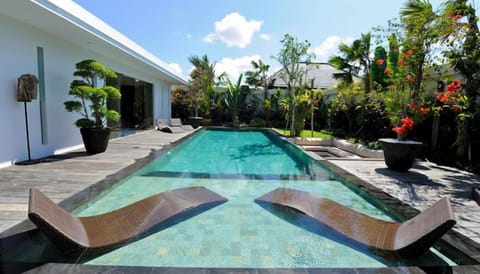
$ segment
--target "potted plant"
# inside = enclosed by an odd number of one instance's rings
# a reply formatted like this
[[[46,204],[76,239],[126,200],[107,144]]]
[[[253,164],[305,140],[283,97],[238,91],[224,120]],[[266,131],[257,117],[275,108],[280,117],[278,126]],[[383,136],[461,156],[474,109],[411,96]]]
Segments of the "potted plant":
[[[105,83],[108,78],[116,78],[115,72],[107,68],[100,63],[94,60],[85,60],[76,64],[76,71],[72,74],[82,78],[82,80],[77,79],[72,81],[70,87],[69,94],[77,99],[64,102],[65,109],[70,112],[76,112],[80,113],[82,117],[75,122],[75,125],[80,128],[83,142],[88,153],[92,154],[104,152],[108,145],[110,130],[106,125],[119,121],[120,117],[119,113],[113,110],[107,108],[106,103],[107,99],[118,99],[121,95],[117,88],[104,84],[103,87],[97,87],[97,81],[101,79]]]
[[[413,54],[412,50],[408,50],[401,54],[401,59],[395,64],[390,64],[390,67],[385,68],[384,72],[387,76],[391,86],[385,91],[383,99],[386,112],[392,125],[392,129],[397,135],[397,139],[389,138],[378,139],[383,149],[385,162],[388,168],[397,171],[407,172],[414,163],[415,158],[423,145],[421,142],[406,139],[408,133],[413,129],[414,124],[424,119],[431,110],[426,108],[420,108],[422,98],[415,93],[412,87],[414,80],[413,76],[408,70],[408,63]],[[385,61],[384,59],[377,60],[377,65],[383,65]]]
[[[401,125],[397,127],[391,129],[397,133],[397,139],[389,138],[385,138],[379,139],[383,149],[385,162],[388,168],[393,170],[398,171],[404,172],[409,170],[412,166],[419,150],[421,149],[423,143],[411,140],[406,140],[405,137],[408,132],[413,129],[414,121],[409,117],[407,116],[401,119]]]

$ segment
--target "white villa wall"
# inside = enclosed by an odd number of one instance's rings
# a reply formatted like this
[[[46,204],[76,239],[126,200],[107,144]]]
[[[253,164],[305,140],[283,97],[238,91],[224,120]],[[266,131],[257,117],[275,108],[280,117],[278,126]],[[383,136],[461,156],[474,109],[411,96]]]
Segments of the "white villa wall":
[[[37,65],[37,46],[42,47],[44,52],[45,85],[47,137],[47,142],[42,145],[40,115],[40,98],[28,103],[28,108],[31,154],[33,159],[51,155],[60,149],[79,147],[82,143],[79,129],[74,126],[74,121],[79,118],[78,114],[65,112],[63,102],[70,98],[67,93],[70,83],[73,79],[74,64],[84,59],[96,59],[108,67],[118,72],[153,84],[154,96],[154,118],[161,118],[170,117],[170,85],[158,78],[158,71],[149,70],[147,66],[141,68],[132,66],[130,61],[123,58],[112,58],[72,43],[24,23],[0,14],[0,32],[2,39],[0,46],[0,58],[1,62],[0,77],[0,125],[3,132],[0,135],[0,167],[28,159],[27,153],[24,116],[24,103],[16,101],[16,89],[17,79],[21,74],[30,73],[38,76]]]

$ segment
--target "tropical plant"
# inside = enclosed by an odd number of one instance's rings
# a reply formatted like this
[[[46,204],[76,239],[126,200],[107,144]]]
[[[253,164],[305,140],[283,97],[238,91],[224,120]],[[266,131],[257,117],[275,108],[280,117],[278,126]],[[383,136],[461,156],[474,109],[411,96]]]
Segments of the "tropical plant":
[[[65,109],[70,112],[78,112],[82,117],[75,122],[75,126],[82,128],[104,128],[109,123],[116,123],[120,118],[120,114],[114,110],[108,109],[106,105],[107,99],[118,99],[122,95],[116,87],[104,85],[103,87],[96,87],[97,80],[101,80],[105,83],[108,78],[116,78],[115,72],[107,68],[97,61],[93,60],[83,60],[75,65],[76,69],[72,75],[80,77],[83,80],[72,80],[68,94],[77,99],[64,102]]]
[[[269,70],[270,66],[266,64],[260,59],[259,58],[258,62],[253,60],[251,62],[252,67],[253,65],[254,70],[245,72],[245,82],[249,85],[253,85],[256,89],[259,85],[260,86],[264,89],[264,96],[263,101],[267,100],[268,94],[268,83],[267,74]]]
[[[414,80],[412,89],[414,95],[418,95],[420,92],[423,76],[425,66],[431,57],[432,47],[439,41],[440,35],[439,30],[435,23],[437,18],[436,14],[433,10],[431,3],[427,0],[409,0],[407,2],[400,12],[400,19],[405,32],[405,37],[402,42],[403,47],[414,50],[415,52],[410,61],[409,66]]]
[[[308,99],[308,106],[310,109],[309,113],[310,115],[310,123],[312,136],[310,137],[313,137],[314,131],[314,123],[315,109],[318,109],[318,105],[322,98],[323,92],[321,89],[311,89],[306,91],[306,96]]]
[[[339,116],[345,117],[346,121],[346,129],[347,133],[352,133],[355,119],[358,115],[358,112],[361,106],[365,103],[366,99],[365,92],[361,84],[355,83],[349,84],[342,82],[337,87],[337,96],[331,103],[329,111],[329,114],[332,120],[335,122]],[[338,128],[342,126],[337,123]]]
[[[475,125],[480,119],[480,113],[478,101],[473,98],[478,98],[480,87],[480,80],[478,76],[478,71],[480,71],[480,39],[480,31],[478,25],[478,18],[474,7],[465,0],[454,0],[450,1],[446,1],[444,12],[440,18],[443,19],[442,26],[447,31],[444,41],[448,48],[445,53],[454,69],[462,75],[463,82],[462,87],[464,91],[464,95],[463,100],[465,108],[463,112],[457,116],[457,132],[456,143],[459,149],[458,152],[462,155],[468,155],[468,159],[471,160],[471,143],[480,139],[480,130]]]
[[[211,63],[206,54],[201,57],[196,56],[192,56],[188,58],[190,62],[194,67],[190,74],[191,82],[191,89],[194,93],[193,100],[193,104],[194,114],[197,118],[199,114],[199,110],[202,101],[206,101],[208,105],[208,100],[212,95],[215,85],[215,63]]]
[[[314,54],[309,52],[310,44],[307,40],[300,42],[295,38],[289,34],[285,34],[283,39],[281,40],[282,46],[279,53],[272,58],[276,59],[281,65],[282,69],[279,74],[280,78],[285,81],[291,99],[292,98],[290,107],[288,108],[290,121],[290,133],[294,136],[295,132],[294,128],[296,119],[295,117],[296,113],[296,102],[295,100],[297,88],[302,86],[304,78],[305,72],[300,63],[305,63],[308,65],[314,57]]]
[[[370,89],[370,55],[371,33],[361,34],[361,39],[357,39],[352,42],[351,46],[343,43],[339,45],[339,50],[341,55],[332,56],[328,62],[345,73],[336,74],[336,77],[343,80],[347,84],[351,84],[353,81],[353,76],[358,76],[363,71],[364,90],[369,93]]]
[[[243,89],[241,84],[242,82],[243,74],[240,75],[236,83],[237,84],[233,84],[229,78],[230,77],[226,77],[227,88],[224,94],[224,102],[227,109],[229,110],[232,117],[233,127],[240,127],[239,114],[244,104],[246,95],[245,89]]]

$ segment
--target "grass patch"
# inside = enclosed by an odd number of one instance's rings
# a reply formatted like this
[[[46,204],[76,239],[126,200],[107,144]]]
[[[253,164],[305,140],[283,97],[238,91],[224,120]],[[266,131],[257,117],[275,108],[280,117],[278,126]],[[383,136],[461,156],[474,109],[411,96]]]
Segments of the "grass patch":
[[[323,131],[314,131],[313,133],[313,137],[316,138],[332,138],[334,137],[331,133],[321,130]],[[312,133],[311,130],[303,130],[300,135],[300,137],[303,137],[308,138],[312,137]],[[288,130],[276,128],[276,130],[282,133],[282,134],[286,136],[290,136],[290,130]]]

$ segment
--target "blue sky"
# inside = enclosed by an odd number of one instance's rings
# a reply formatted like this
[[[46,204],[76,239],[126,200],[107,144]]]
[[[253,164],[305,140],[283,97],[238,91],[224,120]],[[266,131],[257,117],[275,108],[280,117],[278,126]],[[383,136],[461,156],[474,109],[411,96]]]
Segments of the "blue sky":
[[[279,65],[271,56],[276,55],[281,47],[280,41],[286,32],[301,40],[307,40],[312,44],[311,49],[316,55],[316,61],[326,62],[329,56],[336,54],[340,42],[348,43],[377,26],[386,26],[388,20],[397,17],[406,0],[233,0],[74,0],[80,5],[125,35],[169,65],[172,70],[187,78],[192,67],[188,60],[189,56],[208,54],[210,61],[215,61],[217,73],[226,72],[234,79],[242,72],[252,69],[249,61],[261,59],[267,64],[271,65],[271,71],[278,69]],[[438,9],[442,0],[431,0],[434,9]]]

